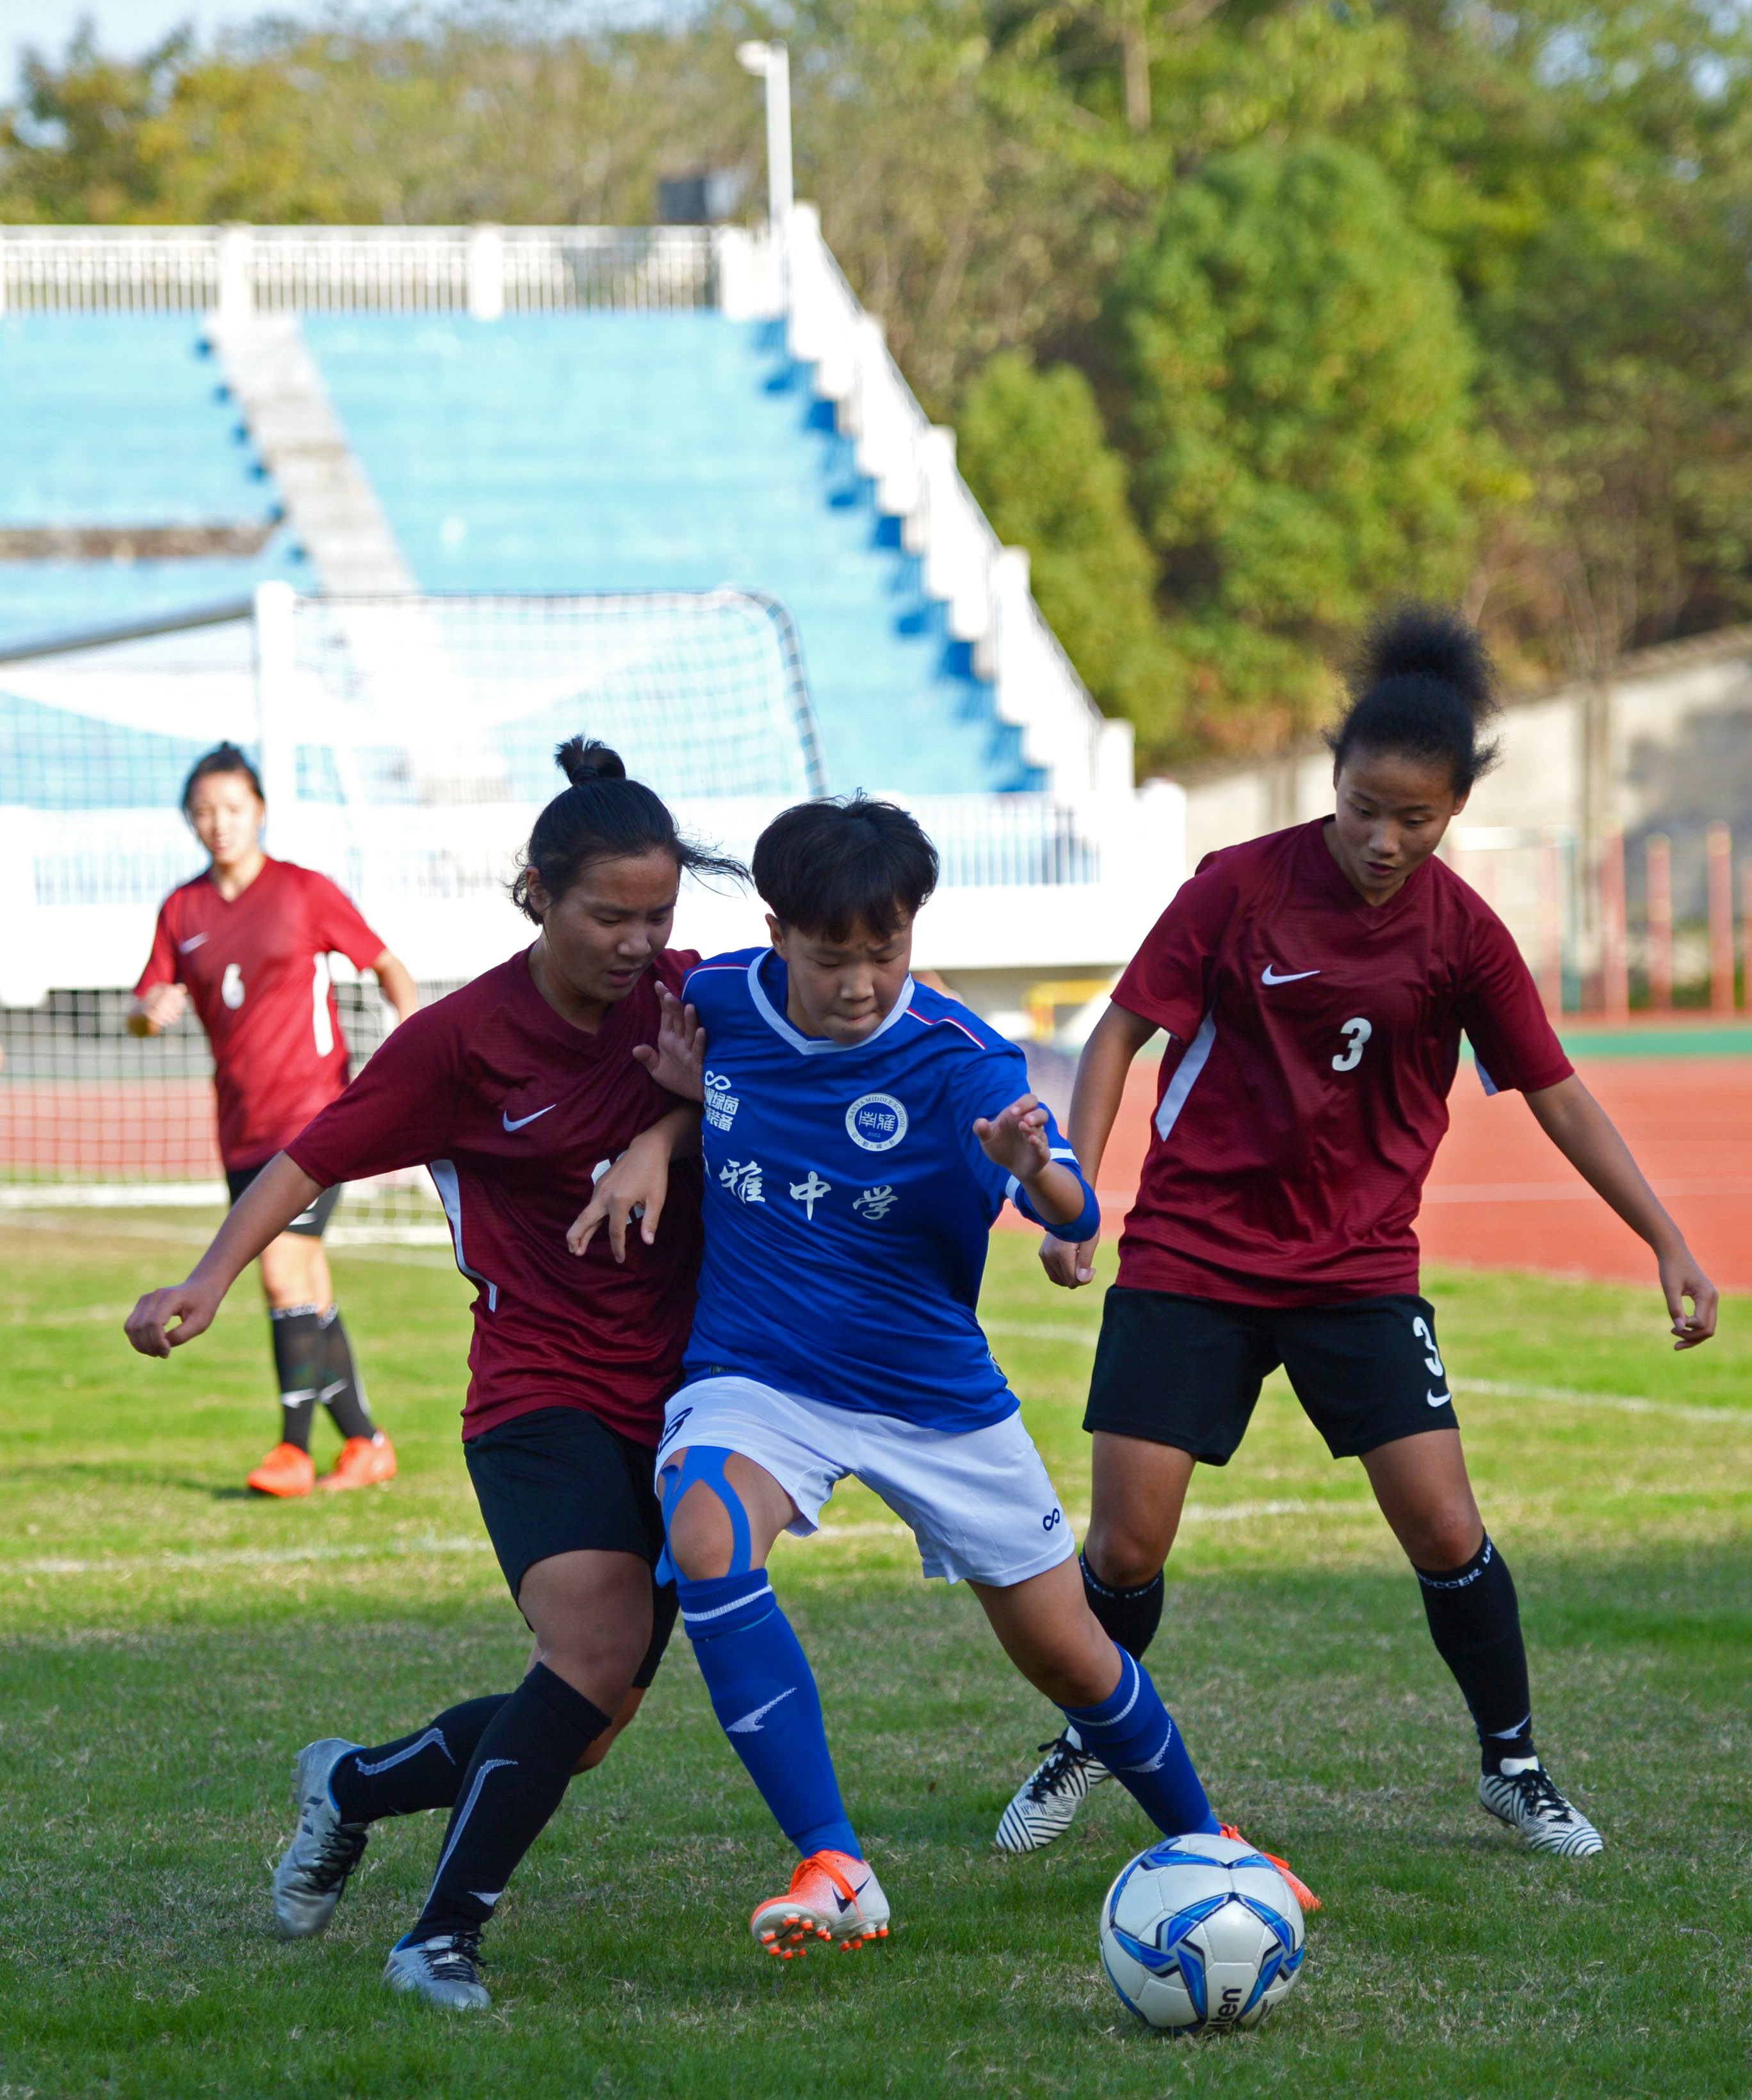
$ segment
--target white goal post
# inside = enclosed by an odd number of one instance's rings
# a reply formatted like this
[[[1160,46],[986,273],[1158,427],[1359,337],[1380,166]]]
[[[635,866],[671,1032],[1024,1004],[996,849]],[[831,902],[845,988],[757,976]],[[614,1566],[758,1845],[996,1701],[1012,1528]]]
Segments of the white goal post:
[[[125,1019],[162,897],[204,861],[177,805],[182,781],[195,757],[222,739],[236,743],[256,763],[269,800],[268,850],[335,878],[434,997],[502,959],[519,938],[506,892],[536,814],[562,785],[554,748],[580,732],[610,743],[708,845],[743,841],[776,806],[826,792],[820,743],[791,615],[770,596],[738,589],[541,596],[305,598],[275,584],[205,618],[62,638],[0,655],[0,1207],[222,1202],[208,1048],[193,1017],[148,1042],[128,1035]],[[442,1238],[442,1222],[422,1174],[354,1191],[336,1227],[339,1234]],[[388,1017],[375,990],[335,960],[342,1024],[357,1066],[382,1039]],[[747,938],[745,902],[700,896],[689,915]]]

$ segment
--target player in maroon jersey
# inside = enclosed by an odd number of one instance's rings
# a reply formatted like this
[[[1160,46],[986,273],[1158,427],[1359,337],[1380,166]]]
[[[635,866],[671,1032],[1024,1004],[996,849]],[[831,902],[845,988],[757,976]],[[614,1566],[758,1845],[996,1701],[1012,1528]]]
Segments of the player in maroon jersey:
[[[150,957],[137,986],[128,1024],[133,1034],[153,1036],[176,1022],[192,1004],[214,1052],[220,1153],[233,1203],[286,1141],[346,1087],[349,1065],[330,977],[331,952],[373,973],[400,1019],[418,1005],[415,981],[338,886],[321,874],[266,855],[258,841],[266,811],[258,777],[241,750],[223,743],[197,761],[184,787],[182,807],[211,861],[207,871],[171,893],[160,911]],[[328,1188],[260,1253],[282,1412],[281,1440],[248,1477],[253,1491],[283,1497],[387,1482],[396,1471],[390,1440],[375,1426],[335,1299],[321,1240],[341,1191]],[[325,1403],[344,1442],[334,1470],[318,1482],[309,1446],[317,1401]]]
[[[1470,1706],[1481,1748],[1481,1802],[1540,1851],[1573,1856],[1600,1851],[1599,1833],[1558,1791],[1538,1758],[1515,1586],[1473,1500],[1431,1304],[1420,1295],[1415,1218],[1466,1034],[1486,1090],[1518,1089],[1553,1144],[1653,1251],[1676,1348],[1692,1348],[1714,1333],[1718,1295],[1607,1118],[1570,1066],[1511,937],[1490,909],[1433,854],[1494,752],[1479,731],[1494,708],[1492,670],[1479,635],[1455,615],[1408,606],[1379,623],[1358,664],[1350,708],[1333,738],[1336,814],[1207,856],[1171,903],[1120,980],[1080,1061],[1067,1134],[1093,1179],[1134,1057],[1158,1028],[1168,1032],[1151,1144],[1104,1312],[1085,1426],[1093,1432],[1093,1507],[1082,1564],[1092,1607],[1117,1643],[1141,1655],[1161,1617],[1162,1573],[1195,1463],[1225,1464],[1240,1444],[1264,1377],[1280,1365],[1335,1457],[1356,1456],[1420,1584],[1432,1636]],[[1067,1732],[1005,1810],[996,1842],[1029,1851],[1060,1835],[1101,1770]],[[1094,1243],[1074,1248],[1047,1238],[1041,1253],[1052,1279],[1072,1289],[1092,1281]]]
[[[653,1679],[676,1615],[673,1586],[655,1583],[664,1528],[652,1485],[655,1452],[691,1321],[699,1246],[698,1165],[677,1168],[660,1238],[655,1202],[629,1243],[624,1215],[582,1261],[568,1253],[565,1233],[594,1182],[612,1191],[615,1162],[638,1135],[672,1114],[697,1129],[697,1104],[679,1109],[664,1085],[677,1041],[700,1048],[690,1009],[664,1022],[658,986],[675,993],[699,956],[667,948],[683,869],[743,872],[681,838],[668,809],[602,746],[575,739],[558,754],[571,783],[536,820],[514,896],[539,929],[535,943],[397,1029],[355,1083],[266,1166],[184,1284],[147,1295],[126,1323],[134,1348],[159,1357],[205,1330],[236,1275],[287,1221],[342,1179],[427,1164],[447,1210],[458,1269],[476,1286],[463,1435],[466,1459],[496,1557],[536,1647],[517,1691],[453,1706],[406,1737],[368,1749],[339,1736],[309,1744],[297,1759],[299,1828],[274,1875],[274,1912],[283,1935],[304,1938],[324,1929],[376,1819],[439,1807],[452,1810],[430,1895],[415,1928],[391,1952],[386,1980],[435,2003],[467,2010],[489,2003],[479,1975],[479,1937],[515,1866],[554,1811],[573,1772],[598,1762]]]

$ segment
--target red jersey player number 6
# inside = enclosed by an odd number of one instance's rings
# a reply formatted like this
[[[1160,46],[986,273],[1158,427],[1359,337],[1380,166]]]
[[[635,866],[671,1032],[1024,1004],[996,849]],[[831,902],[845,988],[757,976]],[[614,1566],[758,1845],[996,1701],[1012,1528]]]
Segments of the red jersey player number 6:
[[[417,1008],[415,981],[338,885],[320,873],[265,854],[258,841],[266,810],[258,778],[242,751],[224,743],[197,761],[183,788],[183,810],[210,858],[209,867],[165,898],[128,1021],[133,1034],[152,1036],[174,1025],[192,1006],[214,1054],[219,1152],[234,1204],[286,1141],[346,1088],[350,1065],[330,978],[331,953],[374,973],[400,1021]],[[395,1476],[395,1452],[373,1420],[335,1299],[321,1239],[341,1192],[327,1189],[261,1251],[260,1266],[281,1405],[281,1438],[247,1478],[252,1491],[280,1498],[385,1483]],[[310,1450],[313,1415],[323,1404],[345,1440],[334,1470],[318,1481]]]

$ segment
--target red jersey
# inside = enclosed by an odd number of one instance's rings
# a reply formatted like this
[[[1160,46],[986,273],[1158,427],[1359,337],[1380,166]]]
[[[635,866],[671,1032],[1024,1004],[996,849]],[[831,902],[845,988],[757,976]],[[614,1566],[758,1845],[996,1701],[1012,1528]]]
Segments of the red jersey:
[[[1264,1306],[1302,1306],[1418,1290],[1419,1248],[1414,1227],[1425,1176],[1445,1131],[1463,1030],[1471,1041],[1487,1088],[1538,1091],[1572,1073],[1512,938],[1482,899],[1438,859],[1427,860],[1384,906],[1366,904],[1332,858],[1322,833],[1326,818],[1208,855],[1165,911],[1114,989],[1115,1003],[1172,1032],[1139,1194],[1120,1241],[1119,1285]]]
[[[336,951],[363,970],[384,951],[385,944],[335,883],[312,870],[269,858],[249,887],[228,902],[205,874],[173,890],[160,910],[150,958],[135,989],[136,997],[161,983],[184,984],[214,1056],[220,1153],[227,1171],[262,1165],[347,1085],[349,1063],[330,978],[329,955]]]
[[[701,1241],[698,1166],[678,1165],[655,1246],[629,1233],[625,1265],[616,1265],[602,1232],[580,1260],[567,1251],[564,1233],[588,1198],[596,1171],[677,1104],[631,1055],[635,1044],[655,1043],[660,1015],[655,979],[677,992],[697,954],[666,951],[593,1035],[569,1025],[540,994],[523,951],[398,1026],[345,1093],[285,1148],[298,1167],[324,1185],[419,1164],[427,1165],[447,1211],[458,1269],[476,1286],[464,1438],[537,1409],[565,1405],[590,1412],[620,1432],[655,1447],[691,1324]]]

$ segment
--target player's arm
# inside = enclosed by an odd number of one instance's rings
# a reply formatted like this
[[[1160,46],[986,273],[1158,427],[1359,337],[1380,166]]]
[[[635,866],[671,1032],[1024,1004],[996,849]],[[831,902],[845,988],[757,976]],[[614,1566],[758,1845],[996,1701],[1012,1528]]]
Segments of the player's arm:
[[[1048,1111],[1030,1092],[1010,1103],[994,1118],[976,1117],[972,1129],[987,1158],[1015,1180],[1017,1193],[1041,1223],[1070,1229],[1073,1241],[1092,1240],[1099,1216],[1092,1191],[1074,1167],[1051,1156]]]
[[[1681,1231],[1652,1189],[1616,1127],[1579,1078],[1573,1074],[1556,1084],[1526,1093],[1529,1105],[1547,1136],[1594,1189],[1654,1251],[1678,1350],[1689,1348],[1713,1337],[1717,1325],[1718,1291],[1690,1251]],[[1693,1309],[1688,1314],[1684,1301],[1689,1298]]]
[[[383,995],[396,1014],[398,1023],[404,1021],[418,1008],[420,1002],[417,982],[404,964],[386,947],[376,955],[368,966],[377,977]]]
[[[125,1332],[134,1349],[149,1357],[166,1357],[173,1348],[195,1339],[210,1326],[228,1289],[239,1274],[312,1202],[324,1186],[301,1169],[283,1152],[263,1168],[232,1208],[209,1247],[183,1283],[146,1293],[125,1322]]]
[[[589,1202],[567,1232],[567,1245],[574,1255],[583,1255],[600,1226],[607,1225],[611,1250],[617,1264],[625,1260],[628,1224],[638,1219],[644,1244],[653,1245],[669,1189],[670,1167],[676,1159],[698,1156],[700,1151],[701,1108],[690,1103],[674,1108],[639,1135],[597,1180]]]
[[[176,952],[172,931],[161,909],[156,925],[151,953],[126,1016],[126,1025],[130,1033],[140,1039],[156,1035],[178,1021],[188,1007],[188,995],[185,987],[176,981]]]
[[[1068,1132],[1070,1145],[1092,1182],[1098,1180],[1101,1162],[1120,1106],[1129,1070],[1140,1050],[1158,1030],[1155,1023],[1121,1005],[1110,1002],[1084,1046],[1074,1084]],[[1098,1235],[1079,1246],[1049,1233],[1040,1243],[1040,1259],[1050,1280],[1073,1290],[1092,1281]]]

